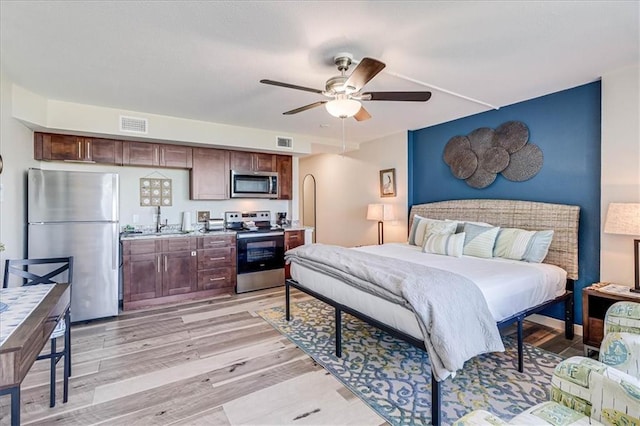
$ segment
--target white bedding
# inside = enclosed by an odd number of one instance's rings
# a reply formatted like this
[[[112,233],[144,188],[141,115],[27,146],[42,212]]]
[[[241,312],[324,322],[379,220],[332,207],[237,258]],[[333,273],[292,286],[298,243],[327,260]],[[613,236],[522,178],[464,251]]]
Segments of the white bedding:
[[[559,296],[565,292],[566,272],[557,266],[494,258],[490,259],[463,256],[459,258],[441,255],[422,253],[421,247],[400,243],[383,244],[385,245],[360,247],[353,249],[426,265],[453,272],[467,277],[477,285],[486,299],[490,312],[497,322]],[[302,286],[359,311],[414,337],[421,339],[422,335],[414,313],[405,307],[392,303],[343,283],[336,279],[292,263],[291,270],[292,278]]]

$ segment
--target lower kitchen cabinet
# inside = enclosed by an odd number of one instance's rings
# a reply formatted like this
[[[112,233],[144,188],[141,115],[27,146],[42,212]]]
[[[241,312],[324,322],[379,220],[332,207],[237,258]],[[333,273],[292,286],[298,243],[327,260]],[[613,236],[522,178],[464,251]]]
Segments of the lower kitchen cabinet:
[[[123,309],[128,310],[213,296],[214,295],[233,292],[236,282],[235,235],[226,235],[219,237],[214,236],[198,237],[180,237],[122,240],[123,258]]]
[[[289,250],[304,244],[305,242],[305,230],[286,230],[285,235],[284,241],[285,247],[284,246],[285,252]],[[285,267],[285,279],[291,278],[290,271],[290,266],[288,263]]]
[[[215,294],[229,293],[233,292],[236,284],[236,240],[235,235],[211,235],[198,238],[197,286],[198,290],[204,291],[205,290],[215,292]]]

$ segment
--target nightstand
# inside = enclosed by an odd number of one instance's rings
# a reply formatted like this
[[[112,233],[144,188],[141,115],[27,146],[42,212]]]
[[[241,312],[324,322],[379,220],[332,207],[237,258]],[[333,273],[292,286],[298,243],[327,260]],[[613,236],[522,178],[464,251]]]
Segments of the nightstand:
[[[600,291],[599,289],[612,283],[603,282],[593,284],[583,289],[583,340],[585,355],[589,356],[589,350],[599,351],[600,345],[604,335],[604,320],[607,309],[616,302],[621,301],[631,301],[640,302],[640,297],[633,293],[612,293]]]

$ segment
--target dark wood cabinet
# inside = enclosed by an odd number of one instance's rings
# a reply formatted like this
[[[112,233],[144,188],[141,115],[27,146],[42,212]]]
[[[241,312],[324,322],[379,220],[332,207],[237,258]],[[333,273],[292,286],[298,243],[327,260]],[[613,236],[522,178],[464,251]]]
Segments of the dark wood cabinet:
[[[145,238],[122,241],[123,263],[123,309],[128,310],[212,296],[214,295],[233,292],[236,282],[236,243],[234,234],[225,234],[220,236],[191,237]]]
[[[219,235],[210,235],[198,238],[197,286],[198,290],[206,290],[218,294],[229,293],[233,292],[236,284],[236,242],[235,235],[229,234],[221,234]]]
[[[229,198],[229,183],[230,179],[229,166],[229,151],[216,149],[202,148],[193,148],[193,166],[190,172],[190,199],[195,200],[221,200]]]
[[[292,189],[292,157],[288,155],[270,154],[207,148],[200,148],[178,145],[76,136],[34,132],[34,158],[38,160],[88,162],[130,166],[178,168],[190,170],[190,200],[222,200],[230,198],[230,170],[236,170],[252,172],[278,172],[279,199],[289,200],[293,198]]]
[[[169,238],[165,239],[147,239],[123,241],[123,309],[127,310],[179,300],[166,298],[190,293],[196,290],[196,251],[191,249],[191,238]]]
[[[610,283],[596,283],[583,289],[582,297],[583,299],[583,342],[586,354],[590,350],[600,351],[599,350],[604,334],[604,319],[607,311],[610,306],[619,301],[630,301],[639,302],[640,298],[636,297],[602,292],[597,289]]]
[[[272,154],[257,153],[240,151],[230,151],[230,170],[247,171],[276,172],[276,156]]]
[[[124,309],[127,309],[128,304],[150,299],[154,299],[162,295],[161,259],[157,252],[157,240],[142,240],[138,241],[123,241],[123,278],[124,282],[123,291],[123,299]]]
[[[290,230],[285,231],[284,244],[285,253],[288,249],[289,250],[304,244],[305,242],[305,230]],[[288,263],[285,267],[285,278],[291,278],[290,273],[290,266]]]
[[[190,169],[192,166],[192,148],[187,146],[160,144],[141,142],[125,141],[123,147],[123,164],[131,166],[163,167],[172,168],[183,168]]]
[[[161,240],[162,274],[162,296],[173,296],[179,294],[189,293],[196,290],[196,284],[195,277],[197,262],[197,254],[191,237],[185,238],[168,238]]]
[[[121,165],[123,153],[122,141],[106,139],[44,133],[36,132],[34,135],[34,159],[39,160],[57,161],[88,162]]]
[[[159,165],[163,167],[174,168],[185,168],[189,169],[192,168],[192,160],[193,156],[192,154],[193,148],[185,146],[162,144],[164,145],[159,145],[159,155],[160,161]]]
[[[284,155],[276,155],[276,169],[278,173],[278,178],[279,194],[278,198],[288,200],[292,199],[292,157]]]

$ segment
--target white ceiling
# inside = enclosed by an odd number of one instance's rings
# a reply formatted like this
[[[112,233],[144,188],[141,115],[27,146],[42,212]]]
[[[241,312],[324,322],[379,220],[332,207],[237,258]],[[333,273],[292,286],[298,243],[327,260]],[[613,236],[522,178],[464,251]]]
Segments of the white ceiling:
[[[278,131],[284,134],[301,134],[341,139],[340,120],[332,117],[321,107],[286,117],[282,112],[323,99],[322,95],[260,84],[262,78],[322,89],[327,78],[338,74],[331,58],[339,52],[351,52],[357,60],[367,56],[383,61],[388,66],[366,86],[366,91],[428,90],[423,85],[397,77],[401,75],[500,107],[597,80],[605,73],[640,62],[640,1],[515,2],[427,1],[214,1],[0,1],[0,67],[14,83],[52,99]],[[421,128],[483,111],[490,108],[434,89],[432,99],[426,103],[396,102],[365,102],[372,119],[360,123],[350,118],[346,124],[347,139],[357,143],[408,129]]]

